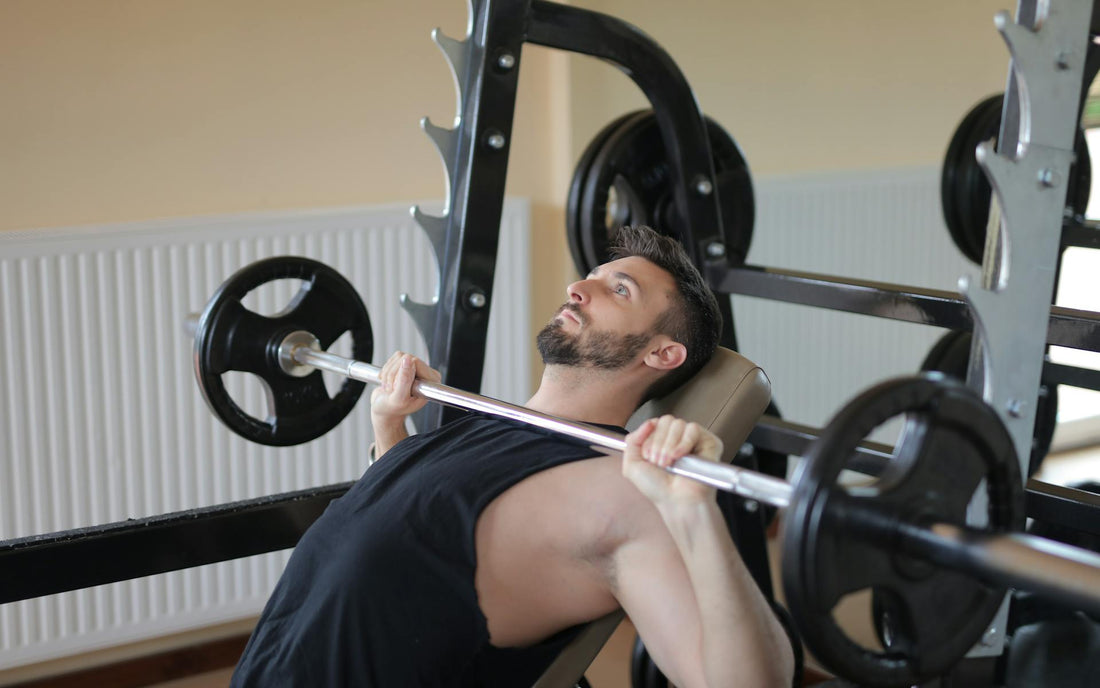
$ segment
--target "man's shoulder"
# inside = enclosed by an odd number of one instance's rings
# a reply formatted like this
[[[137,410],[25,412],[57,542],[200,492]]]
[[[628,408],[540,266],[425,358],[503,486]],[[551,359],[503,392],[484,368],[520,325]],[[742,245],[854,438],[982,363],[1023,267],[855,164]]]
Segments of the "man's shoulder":
[[[618,544],[637,539],[648,539],[655,530],[665,528],[653,502],[645,497],[621,472],[622,459],[616,455],[599,455],[590,459],[569,464],[561,476],[566,484],[564,488],[571,493],[571,506],[603,526],[593,531],[602,534],[610,541]]]

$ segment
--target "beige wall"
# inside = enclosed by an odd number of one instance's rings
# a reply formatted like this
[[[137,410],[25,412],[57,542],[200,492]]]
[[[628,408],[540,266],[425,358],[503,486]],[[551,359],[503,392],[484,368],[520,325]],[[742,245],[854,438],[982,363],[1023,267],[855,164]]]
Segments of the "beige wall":
[[[442,54],[428,37],[433,26],[458,39],[466,32],[466,6],[461,0],[119,0],[5,0],[0,13],[0,230],[104,223],[164,217],[411,201],[446,197],[445,174],[434,147],[417,125],[423,115],[442,126],[451,126],[456,108],[454,82]],[[561,205],[570,171],[567,57],[531,46],[524,53],[507,193],[531,198],[535,225],[532,279],[545,288],[535,296],[534,312],[548,314],[558,302],[570,270],[563,242]]]
[[[440,167],[430,143],[417,129],[417,119],[424,114],[445,123],[453,117],[453,91],[447,68],[427,32],[438,24],[454,35],[464,30],[464,11],[461,2],[410,3],[340,0],[319,3],[283,0],[8,0],[0,8],[0,89],[5,94],[0,123],[4,154],[0,174],[0,228],[78,224],[154,217],[381,202],[443,195]]]
[[[82,0],[8,0],[0,6],[0,151],[0,229],[110,222],[168,216],[418,200],[445,196],[445,175],[433,147],[417,126],[422,115],[449,127],[456,111],[453,78],[428,33],[438,25],[448,36],[463,37],[466,28],[465,4],[460,0],[323,0]],[[566,90],[565,57],[532,47],[523,66],[509,193],[552,204],[562,194],[547,181],[549,171],[567,175],[568,155],[554,156],[569,121],[557,94]]]
[[[465,32],[465,4],[460,0],[81,0],[5,0],[0,15],[0,230],[124,221],[161,217],[408,201],[445,196],[444,174],[434,149],[416,124],[425,115],[445,126],[455,109],[451,75],[428,33],[435,25],[456,38]],[[860,0],[747,2],[586,0],[573,3],[630,20],[658,40],[685,71],[704,109],[741,142],[755,176],[855,167],[889,167],[937,162],[957,121],[972,102],[1003,85],[1008,56],[990,21],[1003,0],[909,2]],[[562,207],[573,162],[595,131],[614,115],[645,104],[639,92],[622,73],[600,62],[530,46],[525,50],[507,193],[533,198],[534,220],[534,323],[556,304],[573,270],[563,241]]]
[[[704,112],[720,122],[741,145],[755,176],[835,169],[938,164],[958,122],[969,107],[990,92],[1003,90],[1009,55],[991,20],[996,10],[1015,7],[1011,0],[931,0],[920,2],[897,0],[815,0],[638,2],[634,0],[590,0],[575,3],[625,19],[645,31],[667,50],[686,75]],[[587,58],[574,57],[573,102],[575,156],[591,136],[615,115],[645,104],[639,90],[621,73]]]

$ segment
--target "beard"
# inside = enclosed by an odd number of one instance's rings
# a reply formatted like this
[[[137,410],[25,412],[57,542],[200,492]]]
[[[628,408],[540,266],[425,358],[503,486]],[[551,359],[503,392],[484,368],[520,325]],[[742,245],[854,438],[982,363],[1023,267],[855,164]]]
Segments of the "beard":
[[[572,334],[565,331],[561,323],[555,318],[540,331],[536,341],[543,363],[611,370],[621,369],[637,356],[648,344],[654,334],[648,332],[635,334],[616,334],[611,332],[582,330],[579,334]],[[558,312],[568,309],[575,314],[582,325],[587,324],[587,320],[572,303],[566,303]]]

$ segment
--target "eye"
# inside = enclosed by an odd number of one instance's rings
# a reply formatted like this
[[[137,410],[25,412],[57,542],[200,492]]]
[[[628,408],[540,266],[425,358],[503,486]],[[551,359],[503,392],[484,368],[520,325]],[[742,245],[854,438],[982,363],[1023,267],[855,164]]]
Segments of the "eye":
[[[620,282],[621,283],[617,283],[614,289],[615,293],[626,296],[630,295],[629,294],[629,290],[624,283]]]

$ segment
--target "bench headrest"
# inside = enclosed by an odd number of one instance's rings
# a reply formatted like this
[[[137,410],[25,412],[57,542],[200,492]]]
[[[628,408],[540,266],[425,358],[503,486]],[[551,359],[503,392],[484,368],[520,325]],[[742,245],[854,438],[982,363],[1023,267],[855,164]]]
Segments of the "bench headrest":
[[[627,427],[632,429],[648,418],[668,413],[699,423],[721,438],[725,446],[723,461],[730,462],[737,453],[769,403],[771,391],[769,379],[760,367],[742,355],[727,348],[719,347],[709,362],[694,376],[667,396],[647,402],[632,416]]]

